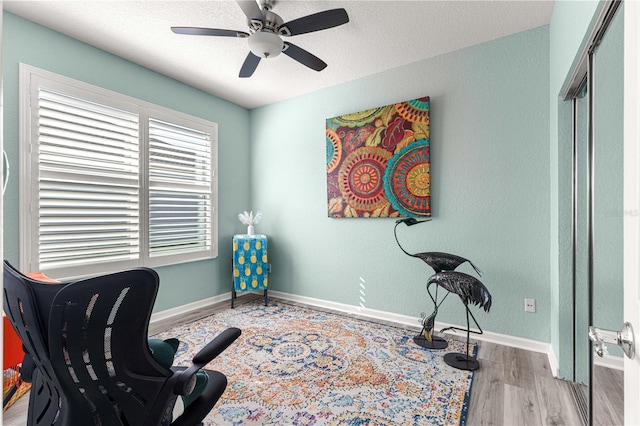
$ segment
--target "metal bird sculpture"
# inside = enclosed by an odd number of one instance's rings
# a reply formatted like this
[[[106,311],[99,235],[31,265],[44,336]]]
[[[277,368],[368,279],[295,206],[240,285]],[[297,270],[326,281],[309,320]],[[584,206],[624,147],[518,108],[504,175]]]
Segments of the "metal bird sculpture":
[[[491,306],[492,300],[491,296],[484,284],[474,277],[465,273],[454,271],[447,271],[434,274],[428,280],[427,287],[434,283],[450,292],[458,295],[465,305],[472,304],[483,308],[485,312],[489,312]]]
[[[429,219],[419,221],[414,218],[407,218],[396,221],[394,229],[394,235],[396,242],[402,251],[409,256],[419,258],[433,268],[436,273],[444,271],[451,271],[455,269],[460,265],[467,261],[481,277],[482,271],[478,268],[469,260],[460,256],[442,252],[426,252],[411,254],[404,249],[399,242],[396,231],[399,224],[403,223],[408,226],[412,226],[418,223],[429,221]]]
[[[450,330],[457,330],[466,331],[467,335],[466,348],[466,353],[449,353],[444,356],[444,360],[447,364],[459,369],[468,370],[474,370],[479,368],[479,362],[469,355],[469,335],[470,331],[469,322],[470,315],[479,331],[473,331],[473,333],[482,334],[483,332],[475,318],[469,309],[469,304],[483,308],[485,312],[489,312],[492,302],[491,295],[483,283],[476,278],[465,273],[454,271],[443,271],[433,275],[428,279],[427,290],[433,284],[459,296],[465,306],[467,317],[467,328],[448,327],[440,331]]]
[[[397,228],[399,224],[403,223],[407,226],[412,226],[427,221],[431,219],[418,220],[411,217],[397,220],[394,229],[394,236],[397,244],[403,252],[409,256],[418,258],[426,263],[437,273],[445,271],[452,271],[467,261],[479,276],[483,272],[469,260],[460,256],[448,253],[440,252],[424,252],[412,254],[406,251],[399,242],[397,235]],[[434,312],[424,320],[430,319],[427,325],[423,320],[423,329],[420,335],[413,340],[421,346],[431,349],[442,349],[446,347],[446,341],[441,338],[433,336],[433,330],[438,309],[449,293],[438,303],[437,287],[435,297],[431,293],[427,284],[427,290],[431,299],[434,303]],[[434,342],[432,336],[436,341]]]
[[[428,316],[423,315],[422,323],[423,329],[421,333],[427,341],[431,342],[433,340],[432,337],[433,331],[435,324],[435,318],[437,314],[437,307],[432,314]]]

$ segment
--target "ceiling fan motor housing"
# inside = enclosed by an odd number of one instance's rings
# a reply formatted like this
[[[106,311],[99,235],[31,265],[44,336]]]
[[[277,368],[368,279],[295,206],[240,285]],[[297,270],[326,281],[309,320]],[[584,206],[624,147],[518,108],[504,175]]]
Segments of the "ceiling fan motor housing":
[[[248,19],[248,26],[250,32],[257,32],[266,29],[271,31],[275,33],[278,27],[280,27],[284,22],[280,16],[273,12],[267,9],[261,9],[262,16],[262,20],[256,19]]]

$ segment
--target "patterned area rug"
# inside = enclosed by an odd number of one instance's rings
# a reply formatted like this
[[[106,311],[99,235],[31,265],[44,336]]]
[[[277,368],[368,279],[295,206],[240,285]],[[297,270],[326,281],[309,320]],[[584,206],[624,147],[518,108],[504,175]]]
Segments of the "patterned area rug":
[[[295,306],[280,302],[272,303],[267,307],[256,302],[242,305],[155,335],[160,338],[177,337],[183,342],[176,355],[176,365],[189,365],[188,360],[214,336],[229,326],[242,329],[242,336],[230,347],[210,364],[210,368],[223,372],[229,380],[227,390],[205,421],[205,425],[465,425],[473,372],[457,370],[445,364],[442,357],[448,352],[464,352],[464,342],[449,339],[449,348],[438,351],[424,349],[413,342],[415,331],[352,318],[348,316]],[[475,345],[470,350],[475,355],[478,349]]]

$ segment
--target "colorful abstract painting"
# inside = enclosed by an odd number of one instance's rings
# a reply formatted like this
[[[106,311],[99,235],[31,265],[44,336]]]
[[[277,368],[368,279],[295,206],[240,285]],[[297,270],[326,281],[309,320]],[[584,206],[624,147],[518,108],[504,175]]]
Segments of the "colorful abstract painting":
[[[430,147],[429,122],[430,101],[428,96],[416,99],[327,119],[326,124],[326,151],[328,215],[335,218],[354,217],[411,217],[431,215],[430,192]]]

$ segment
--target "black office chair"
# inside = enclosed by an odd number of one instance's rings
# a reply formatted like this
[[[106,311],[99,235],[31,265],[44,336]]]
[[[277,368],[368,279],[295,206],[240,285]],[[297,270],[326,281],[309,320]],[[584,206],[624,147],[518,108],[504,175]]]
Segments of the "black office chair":
[[[147,342],[148,325],[160,281],[155,271],[144,267],[68,283],[44,283],[26,277],[4,261],[4,310],[22,340],[26,355],[22,374],[32,381],[27,425],[86,426],[91,425],[114,426],[133,426],[170,424],[176,426],[200,424],[224,392],[227,384],[226,377],[220,372],[205,370],[208,380],[203,392],[185,408],[184,413],[175,419],[171,419],[174,403],[179,395],[190,395],[195,385],[196,372],[225,350],[242,332],[236,328],[228,328],[195,355],[192,366],[166,368],[153,358]]]

